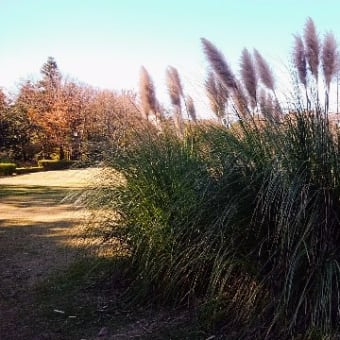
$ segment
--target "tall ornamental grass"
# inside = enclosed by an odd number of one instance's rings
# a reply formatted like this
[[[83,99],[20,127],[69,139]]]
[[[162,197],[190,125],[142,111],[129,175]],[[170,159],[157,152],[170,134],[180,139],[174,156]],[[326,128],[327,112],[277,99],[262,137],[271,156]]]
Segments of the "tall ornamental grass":
[[[167,122],[163,122],[162,129],[149,122],[129,131],[122,149],[114,152],[106,165],[119,171],[125,180],[115,182],[104,176],[102,183],[92,195],[85,196],[89,205],[113,211],[115,217],[103,218],[103,225],[109,225],[113,235],[119,238],[128,250],[130,261],[129,271],[133,281],[130,292],[135,299],[185,307],[197,311],[203,325],[209,328],[217,328],[230,339],[313,339],[339,337],[340,301],[340,173],[339,132],[328,120],[328,102],[321,108],[319,98],[312,104],[312,91],[304,77],[300,74],[306,100],[306,109],[302,106],[284,112],[277,100],[274,78],[268,65],[256,50],[253,60],[248,51],[243,52],[243,64],[257,62],[258,76],[254,76],[245,91],[230,69],[222,54],[208,40],[203,39],[203,46],[216,80],[228,90],[228,98],[240,119],[229,128],[212,124],[186,124],[180,134]],[[309,62],[311,75],[317,78],[317,39],[312,22],[308,21],[305,34],[306,54],[302,38],[295,43],[299,51],[294,56],[300,73],[307,71],[302,66]],[[256,79],[261,79],[273,101],[260,113],[259,85]],[[244,72],[245,79],[250,76]]]
[[[270,120],[261,123],[260,127],[254,123],[238,123],[231,130],[218,126],[196,125],[182,139],[169,129],[161,134],[149,128],[134,134],[135,142],[121,154],[117,153],[110,164],[124,176],[124,181],[112,182],[105,190],[100,186],[93,202],[114,210],[118,218],[111,225],[114,235],[123,240],[130,252],[131,272],[134,279],[133,294],[138,301],[149,301],[185,306],[199,310],[203,322],[209,327],[224,327],[225,332],[236,332],[237,336],[285,337],[296,334],[330,334],[338,331],[339,307],[340,257],[339,242],[340,196],[339,155],[337,142],[324,117],[303,112],[297,112],[279,126]]]

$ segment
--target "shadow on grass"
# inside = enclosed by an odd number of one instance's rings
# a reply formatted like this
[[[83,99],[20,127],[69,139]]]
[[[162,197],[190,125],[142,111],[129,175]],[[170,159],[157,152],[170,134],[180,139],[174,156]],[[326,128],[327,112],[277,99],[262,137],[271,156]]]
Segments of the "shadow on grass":
[[[131,303],[127,291],[131,281],[127,270],[130,266],[130,258],[117,253],[109,257],[96,256],[96,246],[87,245],[86,249],[63,242],[70,238],[59,231],[67,229],[68,221],[60,221],[52,223],[36,223],[35,225],[19,227],[4,220],[0,224],[0,271],[2,275],[0,303],[0,339],[90,339],[94,339],[102,327],[107,327],[115,339],[205,339],[197,324],[188,319],[186,313],[164,309],[150,305],[146,306]],[[82,244],[82,235],[76,234],[74,238]]]
[[[34,204],[39,204],[45,206],[51,206],[60,204],[60,202],[72,192],[73,193],[81,190],[76,188],[58,187],[37,186],[29,185],[31,186],[7,185],[0,185],[0,203],[5,202],[6,204],[10,204],[14,205],[18,207],[24,207],[29,206],[33,203]]]
[[[90,339],[94,339],[102,327],[108,327],[113,339],[205,339],[196,324],[188,321],[186,315],[179,317],[177,311],[161,310],[152,306],[144,306],[128,303],[126,291],[130,281],[126,271],[130,266],[129,258],[118,252],[106,257],[98,256],[98,242],[87,242],[88,238],[77,225],[81,222],[76,218],[70,218],[69,213],[74,208],[69,205],[60,205],[60,201],[70,192],[69,188],[33,186],[0,186],[0,339]]]
[[[0,339],[79,339],[97,334],[99,329],[107,322],[114,322],[113,318],[116,314],[111,310],[116,307],[119,291],[117,286],[112,280],[112,273],[119,258],[106,258],[95,256],[98,245],[84,244],[83,236],[80,232],[70,233],[71,223],[67,220],[60,220],[52,222],[32,222],[19,226],[10,220],[1,220],[0,226]]]
[[[107,328],[110,335],[107,339],[206,339],[208,335],[201,330],[197,320],[192,320],[184,310],[173,310],[150,305],[144,306],[129,302],[129,295],[127,291],[130,281],[127,269],[130,265],[129,257],[118,257],[111,258],[88,257],[74,264],[61,276],[57,276],[45,282],[35,289],[38,296],[40,315],[39,320],[48,320],[48,326],[53,332],[54,338],[60,333],[60,339],[93,338],[103,327]],[[41,323],[40,329],[46,328],[46,324]]]

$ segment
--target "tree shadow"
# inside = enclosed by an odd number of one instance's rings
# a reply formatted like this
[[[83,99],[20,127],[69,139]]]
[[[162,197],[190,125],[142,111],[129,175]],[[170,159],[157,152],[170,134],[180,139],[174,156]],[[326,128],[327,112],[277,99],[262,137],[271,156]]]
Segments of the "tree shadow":
[[[112,256],[103,257],[98,251],[103,241],[99,238],[92,240],[85,232],[82,213],[70,204],[61,203],[65,196],[70,192],[70,188],[34,186],[0,186],[0,339],[73,339],[95,335],[102,325],[111,324],[124,319],[126,314],[122,313],[117,314],[120,290],[111,275],[113,268],[122,257]],[[113,243],[110,247],[115,248]]]
[[[53,206],[58,205],[71,193],[75,193],[81,190],[76,188],[58,187],[36,186],[0,185],[0,203],[3,202],[20,207],[25,207],[29,206],[33,204],[37,204],[43,206]]]
[[[20,226],[11,220],[0,220],[0,339],[74,339],[96,334],[102,325],[111,325],[116,322],[122,322],[122,317],[126,314],[117,313],[121,290],[110,275],[115,264],[120,259],[113,256],[105,258],[98,256],[98,243],[87,243],[83,233],[74,226],[74,221],[61,219],[57,221],[28,223]]]

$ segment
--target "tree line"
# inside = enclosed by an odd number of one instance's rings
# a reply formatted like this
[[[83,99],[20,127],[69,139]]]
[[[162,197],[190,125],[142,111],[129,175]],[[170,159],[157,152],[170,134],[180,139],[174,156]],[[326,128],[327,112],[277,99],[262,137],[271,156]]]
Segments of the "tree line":
[[[108,150],[115,142],[119,133],[121,121],[128,116],[138,116],[138,111],[136,103],[136,95],[130,91],[114,91],[98,89],[68,79],[62,75],[54,58],[50,56],[40,69],[41,77],[38,81],[26,80],[19,87],[16,95],[12,97],[8,96],[0,89],[0,160],[9,160],[24,164],[30,164],[41,158],[53,158],[77,160],[101,160],[103,150]]]

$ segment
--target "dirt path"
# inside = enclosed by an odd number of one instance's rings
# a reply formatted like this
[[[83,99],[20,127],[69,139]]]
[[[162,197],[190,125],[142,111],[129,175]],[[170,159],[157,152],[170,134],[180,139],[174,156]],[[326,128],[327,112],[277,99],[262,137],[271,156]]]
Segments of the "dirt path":
[[[82,214],[69,204],[61,203],[62,199],[69,191],[84,186],[98,170],[92,169],[88,170],[73,170],[36,173],[14,177],[0,178],[0,335],[0,340],[13,339],[44,339],[43,335],[31,335],[32,324],[27,324],[28,320],[31,322],[34,311],[30,310],[30,291],[35,284],[47,278],[50,274],[65,270],[68,266],[82,255],[82,243],[80,223]],[[31,314],[29,318],[25,319],[25,313]]]
[[[57,340],[104,339],[108,340],[143,339],[201,339],[198,333],[192,333],[188,337],[185,333],[177,334],[186,324],[187,314],[163,310],[146,309],[141,306],[127,307],[121,299],[121,293],[126,287],[120,276],[118,267],[112,267],[112,253],[117,245],[114,240],[105,245],[97,238],[87,236],[85,241],[82,227],[85,213],[62,200],[69,193],[81,189],[98,177],[98,169],[87,169],[37,173],[14,177],[0,178],[0,340]],[[118,255],[117,263],[124,266]]]

